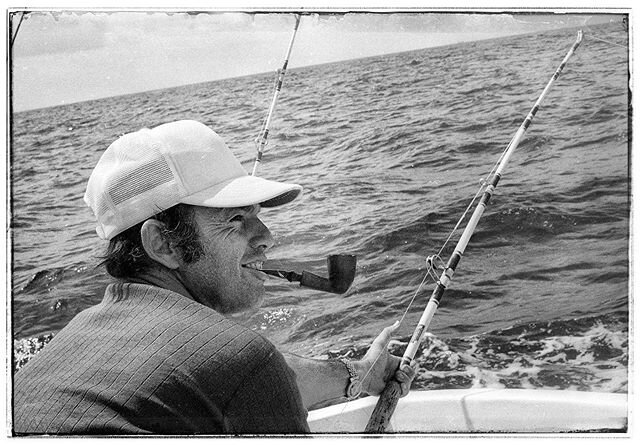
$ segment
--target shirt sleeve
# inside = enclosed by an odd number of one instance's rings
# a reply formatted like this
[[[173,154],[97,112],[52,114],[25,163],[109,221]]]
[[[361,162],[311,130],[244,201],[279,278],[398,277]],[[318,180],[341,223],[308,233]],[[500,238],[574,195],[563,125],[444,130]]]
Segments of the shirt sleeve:
[[[225,412],[226,419],[234,432],[245,434],[301,434],[308,433],[307,412],[304,407],[296,381],[295,372],[289,367],[281,353],[274,348],[265,360],[253,369],[244,380],[230,401]]]

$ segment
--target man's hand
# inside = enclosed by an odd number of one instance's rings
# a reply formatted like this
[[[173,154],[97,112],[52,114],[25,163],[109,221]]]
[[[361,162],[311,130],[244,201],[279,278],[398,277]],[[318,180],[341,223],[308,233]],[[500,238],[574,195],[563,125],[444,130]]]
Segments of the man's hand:
[[[393,334],[399,325],[397,321],[395,324],[384,329],[374,341],[362,360],[353,363],[362,381],[362,387],[363,391],[371,395],[378,395],[384,390],[387,381],[393,378],[401,385],[402,391],[402,397],[406,396],[409,392],[411,383],[416,375],[418,366],[414,359],[410,365],[405,365],[399,368],[401,362],[401,358],[390,354],[387,348]]]
[[[298,385],[304,405],[308,410],[323,406],[327,406],[327,402],[335,402],[343,401],[346,396],[346,389],[349,382],[349,376],[344,364],[337,360],[329,360],[311,359],[289,354],[284,355],[290,367],[295,371]],[[367,394],[376,395],[380,394],[385,387],[388,380],[395,378],[401,386],[403,396],[408,395],[411,383],[417,372],[417,365],[414,360],[410,366],[404,366],[398,370],[401,358],[391,355],[387,350],[388,344],[399,323],[386,327],[374,341],[362,360],[352,362],[362,383],[362,391]]]

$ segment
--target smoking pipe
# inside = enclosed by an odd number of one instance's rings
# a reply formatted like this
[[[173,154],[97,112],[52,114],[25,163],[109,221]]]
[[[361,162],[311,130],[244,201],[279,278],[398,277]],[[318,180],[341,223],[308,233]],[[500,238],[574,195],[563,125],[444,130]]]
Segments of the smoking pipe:
[[[339,294],[345,293],[352,284],[355,277],[356,265],[356,255],[339,254],[341,255],[331,255],[327,258],[328,278],[322,277],[306,271],[301,274],[291,271],[276,270],[270,269],[262,269],[261,271],[269,275],[285,279],[291,282],[299,282],[301,286],[307,287],[313,289]]]

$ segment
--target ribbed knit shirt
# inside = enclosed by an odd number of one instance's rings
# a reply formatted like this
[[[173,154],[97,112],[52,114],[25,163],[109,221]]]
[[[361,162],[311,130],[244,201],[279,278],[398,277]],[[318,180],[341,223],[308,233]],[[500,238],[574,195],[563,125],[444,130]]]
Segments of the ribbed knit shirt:
[[[108,285],[102,302],[80,313],[37,355],[14,375],[13,428],[15,434],[80,434],[84,435],[177,434],[305,433],[309,431],[304,408],[293,371],[272,343],[257,333],[180,294],[153,286],[126,283]]]

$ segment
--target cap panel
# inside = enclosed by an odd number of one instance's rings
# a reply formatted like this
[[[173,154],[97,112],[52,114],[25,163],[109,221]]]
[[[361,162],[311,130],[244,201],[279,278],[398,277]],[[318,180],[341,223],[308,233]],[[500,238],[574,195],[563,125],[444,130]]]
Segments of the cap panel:
[[[109,232],[105,229],[109,239],[121,232],[155,215],[176,205],[179,201],[179,193],[177,185],[173,182],[169,182],[161,185],[147,192],[135,196],[124,203],[115,214],[114,230]]]
[[[172,182],[174,178],[170,168],[164,159],[160,158],[151,160],[149,163],[140,165],[132,165],[130,169],[124,170],[122,175],[116,176],[107,184],[107,190],[114,204],[117,205],[166,183]]]
[[[234,179],[247,176],[246,172],[227,147],[223,149],[211,150],[184,151],[173,153],[171,157],[175,168],[179,173],[187,196],[218,186],[222,187],[226,183]]]
[[[248,175],[247,173],[219,135],[202,123],[188,120],[184,120],[158,126],[151,130],[158,139],[162,141],[161,150],[167,158],[180,181],[186,196],[212,187],[235,178]]]

